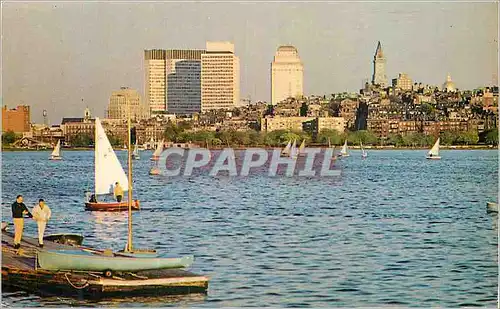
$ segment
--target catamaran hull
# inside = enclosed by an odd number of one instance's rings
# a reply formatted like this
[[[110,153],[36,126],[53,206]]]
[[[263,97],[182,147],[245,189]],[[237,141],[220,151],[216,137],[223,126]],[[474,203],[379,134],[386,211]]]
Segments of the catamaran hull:
[[[102,202],[92,203],[88,203],[90,202],[85,203],[85,209],[91,211],[127,211],[128,209],[128,202],[124,201],[119,203],[118,202],[106,203]],[[139,200],[134,200],[132,204],[132,210],[139,210],[140,208],[140,204]]]
[[[439,160],[442,158],[439,156],[432,156],[434,157],[427,156],[426,158],[430,160]]]
[[[38,261],[40,268],[50,270],[70,270],[93,271],[136,271],[162,269],[182,268],[189,267],[194,261],[194,256],[187,256],[179,258],[149,258],[105,256],[93,254],[87,252],[74,250],[46,251],[38,251]]]

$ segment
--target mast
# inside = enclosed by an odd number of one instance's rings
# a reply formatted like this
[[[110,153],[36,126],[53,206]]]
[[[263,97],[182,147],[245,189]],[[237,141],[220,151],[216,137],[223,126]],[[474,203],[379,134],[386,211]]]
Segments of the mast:
[[[127,101],[128,117],[127,122],[128,120],[128,152],[127,150],[128,158],[128,238],[126,252],[132,252],[132,208],[132,169],[131,146],[131,130],[130,107],[130,103],[128,99]]]

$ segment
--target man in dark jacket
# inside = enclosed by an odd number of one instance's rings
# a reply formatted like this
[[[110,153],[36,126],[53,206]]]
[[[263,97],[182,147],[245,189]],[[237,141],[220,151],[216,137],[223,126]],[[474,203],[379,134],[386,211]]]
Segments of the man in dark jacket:
[[[33,217],[23,202],[23,198],[22,195],[18,195],[15,202],[12,205],[12,214],[14,223],[15,231],[14,244],[14,248],[16,249],[20,248],[20,245],[22,237],[24,225],[24,215],[28,215],[31,219]]]

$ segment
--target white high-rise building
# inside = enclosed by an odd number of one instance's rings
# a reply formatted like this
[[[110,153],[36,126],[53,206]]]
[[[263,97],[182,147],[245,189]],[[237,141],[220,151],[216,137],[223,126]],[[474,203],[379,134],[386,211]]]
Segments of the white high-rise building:
[[[201,55],[206,52],[203,50],[167,50],[166,59],[166,73],[167,79],[166,83],[167,109],[169,113],[182,114],[193,114],[201,111]]]
[[[303,96],[303,65],[300,59],[297,49],[293,46],[280,46],[277,50],[273,61],[271,65],[271,101],[273,105],[290,97],[298,97]]]
[[[380,41],[379,40],[377,47],[374,57],[373,63],[374,69],[373,68],[372,84],[376,85],[380,85],[382,87],[386,87],[387,85],[387,77],[385,71],[386,59],[384,56],[381,45]]]
[[[206,42],[206,53],[201,55],[201,112],[216,109],[231,109],[237,106],[240,94],[239,83],[240,73],[239,58],[234,53],[234,45],[230,42]]]
[[[166,111],[166,51],[164,50],[152,49],[154,50],[145,50],[145,88],[146,104],[148,105],[152,112],[162,112]]]

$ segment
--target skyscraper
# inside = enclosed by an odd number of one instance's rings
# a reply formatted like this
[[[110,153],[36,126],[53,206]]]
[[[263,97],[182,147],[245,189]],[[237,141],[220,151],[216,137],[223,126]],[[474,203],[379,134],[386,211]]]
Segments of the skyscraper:
[[[236,106],[239,102],[239,77],[240,73],[239,62],[239,58],[234,53],[234,45],[230,42],[206,42],[206,53],[201,55],[201,112],[216,109],[230,109]]]
[[[145,50],[145,88],[146,104],[148,105],[152,112],[162,112],[166,111],[166,50],[154,49],[152,50]]]
[[[379,40],[377,47],[374,57],[373,63],[374,67],[372,80],[372,84],[377,85],[379,85],[383,87],[387,86],[387,79],[385,71],[386,60],[383,53],[380,41]]]
[[[205,53],[205,50],[166,50],[166,73],[167,79],[166,83],[167,109],[169,113],[184,114],[192,114],[201,111],[201,55]]]
[[[297,49],[293,46],[280,46],[277,50],[273,61],[271,65],[271,101],[273,105],[290,97],[297,97],[303,95],[303,65],[300,59]]]

